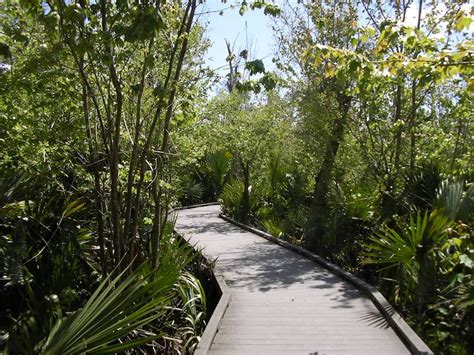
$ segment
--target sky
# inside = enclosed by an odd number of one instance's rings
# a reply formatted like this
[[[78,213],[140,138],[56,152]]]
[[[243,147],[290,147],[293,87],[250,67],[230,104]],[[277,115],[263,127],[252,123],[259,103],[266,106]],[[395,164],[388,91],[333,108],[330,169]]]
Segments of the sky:
[[[244,49],[248,49],[251,59],[262,59],[267,70],[273,70],[274,66],[272,60],[275,50],[275,42],[271,26],[273,20],[272,16],[264,15],[263,10],[248,10],[242,17],[239,13],[239,7],[231,8],[231,4],[239,3],[238,1],[230,0],[223,4],[221,0],[206,0],[200,10],[201,13],[210,12],[206,14],[202,14],[200,20],[208,26],[207,35],[212,44],[205,58],[208,66],[212,69],[219,69],[220,75],[227,75],[227,51],[225,40],[226,39],[234,46],[233,50],[237,54]],[[415,27],[417,22],[418,10],[418,1],[413,1],[407,12],[406,17],[405,24],[411,26]],[[446,7],[441,0],[437,6],[437,11],[442,15],[445,11]],[[267,1],[281,6],[286,1],[282,0]],[[465,10],[469,13],[471,4],[464,4]],[[474,33],[474,21],[467,32]],[[298,0],[288,0],[291,5],[296,5]],[[427,9],[422,12],[422,23]],[[444,36],[444,30],[436,36]],[[219,12],[223,9],[222,16]]]
[[[239,7],[231,9],[229,4],[236,3],[230,0],[225,4],[218,0],[206,0],[200,12],[213,12],[201,15],[201,20],[208,25],[207,37],[211,40],[212,45],[206,56],[206,61],[209,67],[213,69],[222,68],[218,71],[224,75],[226,74],[227,62],[226,63],[227,51],[225,40],[226,39],[234,46],[233,50],[237,54],[244,49],[248,49],[249,53],[250,59],[263,59],[266,69],[273,69],[272,60],[274,49],[274,41],[271,26],[272,20],[271,16],[264,15],[263,10],[248,10],[242,17],[239,13]],[[219,14],[220,10],[223,10],[223,15]]]

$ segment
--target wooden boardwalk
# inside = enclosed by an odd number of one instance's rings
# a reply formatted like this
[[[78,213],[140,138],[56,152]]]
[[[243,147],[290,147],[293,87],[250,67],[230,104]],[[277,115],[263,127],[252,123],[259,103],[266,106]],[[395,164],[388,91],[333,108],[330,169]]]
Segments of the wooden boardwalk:
[[[316,263],[296,253],[236,226],[218,217],[220,206],[214,205],[182,210],[178,211],[176,230],[192,244],[202,249],[206,257],[216,260],[215,273],[225,279],[231,294],[230,303],[219,325],[218,331],[210,348],[209,354],[359,354],[405,354],[410,352],[367,296],[350,283],[333,274]]]

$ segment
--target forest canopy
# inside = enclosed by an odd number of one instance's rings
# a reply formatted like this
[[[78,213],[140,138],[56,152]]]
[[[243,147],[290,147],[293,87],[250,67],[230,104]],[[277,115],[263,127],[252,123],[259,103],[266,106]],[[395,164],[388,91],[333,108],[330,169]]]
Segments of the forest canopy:
[[[249,48],[238,48],[226,39],[225,72],[212,69],[205,57],[212,43],[201,15],[206,12],[206,1],[6,0],[0,3],[0,267],[1,273],[0,352],[42,353],[121,352],[136,348],[145,353],[192,353],[209,318],[202,278],[203,259],[174,233],[174,207],[219,201],[225,214],[320,255],[376,286],[436,353],[467,354],[474,352],[474,283],[473,276],[474,186],[474,43],[472,39],[474,12],[468,1],[226,1],[222,1],[222,11],[238,11],[244,20],[249,11],[260,11],[271,19],[275,50],[270,67]]]

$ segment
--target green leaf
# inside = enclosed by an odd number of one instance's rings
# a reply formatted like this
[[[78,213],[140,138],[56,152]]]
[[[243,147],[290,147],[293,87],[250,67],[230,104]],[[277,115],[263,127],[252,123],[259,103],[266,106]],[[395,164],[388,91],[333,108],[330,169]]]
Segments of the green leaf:
[[[268,72],[264,74],[264,76],[260,79],[260,83],[262,84],[266,91],[268,91],[272,90],[276,87],[277,83],[277,78],[275,74]]]
[[[43,346],[44,353],[58,353],[65,354],[101,351],[108,352],[123,351],[144,343],[144,339],[135,340],[117,345],[116,340],[127,335],[132,331],[141,327],[161,317],[176,294],[175,287],[182,269],[190,260],[190,248],[184,246],[176,250],[170,248],[162,250],[160,261],[160,268],[151,271],[147,263],[142,264],[125,279],[123,278],[129,267],[112,280],[106,278],[82,308],[64,320],[57,321]],[[155,339],[158,335],[152,335]]]
[[[166,90],[160,85],[158,85],[154,87],[153,91],[153,95],[159,98],[164,98],[166,93]]]
[[[262,60],[256,60],[248,62],[247,62],[245,66],[248,71],[249,69],[250,75],[254,75],[260,73],[265,73],[265,68],[264,64]]]
[[[470,16],[460,16],[458,20],[456,21],[455,26],[456,30],[460,32],[461,31],[469,27],[473,21],[473,18]]]
[[[85,205],[85,202],[83,202],[79,199],[68,204],[64,212],[64,216],[66,217],[70,216],[79,211],[82,210]]]
[[[460,264],[462,264],[467,267],[467,268],[472,269],[474,265],[474,261],[467,255],[465,254],[461,254],[459,258]]]
[[[280,16],[281,10],[277,5],[271,4],[266,4],[264,11],[265,16],[266,15],[270,15],[274,17]]]

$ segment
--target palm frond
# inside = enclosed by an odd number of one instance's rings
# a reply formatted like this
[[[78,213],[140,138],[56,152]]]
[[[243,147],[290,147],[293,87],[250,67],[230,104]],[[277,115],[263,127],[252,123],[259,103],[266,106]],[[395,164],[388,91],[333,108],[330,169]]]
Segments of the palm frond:
[[[166,311],[170,303],[176,295],[176,284],[183,268],[190,260],[190,248],[185,245],[176,248],[162,248],[163,253],[158,269],[151,269],[147,263],[143,264],[125,278],[128,268],[114,278],[107,277],[94,292],[82,309],[65,319],[57,321],[43,346],[43,352],[48,353],[61,353],[66,354],[88,352],[117,352],[127,350],[157,338],[160,335],[152,335],[142,339],[134,339],[119,344],[117,340],[126,336],[131,332],[161,317]]]
[[[438,208],[442,209],[446,215],[455,221],[460,220],[467,221],[472,217],[474,210],[474,184],[470,184],[466,190],[462,181],[451,183],[448,181],[443,181],[438,190],[437,199],[436,203]]]

